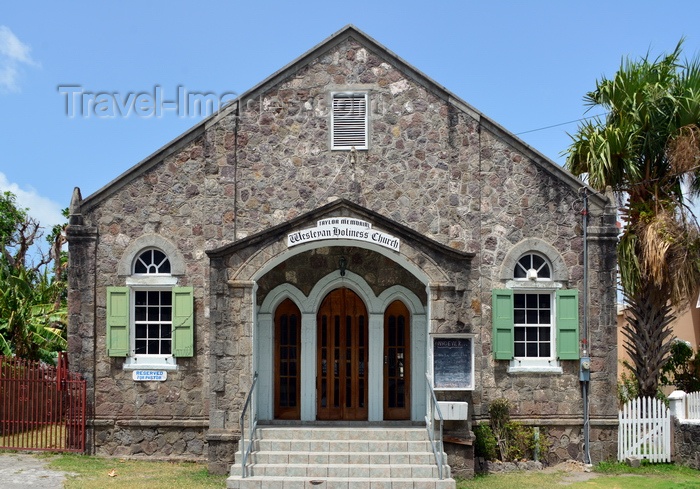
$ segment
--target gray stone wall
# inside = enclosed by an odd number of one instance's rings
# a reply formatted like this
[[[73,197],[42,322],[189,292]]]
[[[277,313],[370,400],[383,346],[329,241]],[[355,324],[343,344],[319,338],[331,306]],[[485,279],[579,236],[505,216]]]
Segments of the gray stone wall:
[[[548,437],[549,447],[548,453],[542,456],[542,460],[546,461],[548,465],[554,465],[569,460],[584,461],[584,433],[581,425],[573,426],[551,426],[545,428]],[[590,444],[589,452],[591,462],[595,464],[601,461],[614,459],[617,454],[617,426],[611,422],[602,425],[592,424],[589,432]]]
[[[444,442],[444,451],[447,455],[447,462],[450,467],[450,472],[452,477],[458,476],[467,479],[473,478],[475,473],[474,460],[474,450],[472,445],[467,444]]]
[[[154,427],[153,423],[134,421],[129,422],[106,423],[98,430],[96,438],[97,455],[110,456],[126,458],[139,458],[181,460],[203,461],[207,460],[207,443],[202,432],[206,425],[201,422],[189,421],[176,423],[160,422]]]
[[[672,420],[673,426],[673,437],[672,450],[674,463],[687,466],[695,469],[700,470],[700,423],[694,422],[679,422],[677,418],[673,416]]]
[[[189,440],[183,453],[171,443],[154,442],[146,435],[148,447],[154,457],[180,456],[194,458],[207,458],[205,435],[209,410],[210,391],[207,376],[209,332],[206,324],[208,261],[203,251],[206,241],[199,230],[204,221],[204,208],[195,212],[195,224],[187,226],[193,211],[188,207],[186,179],[199,172],[199,166],[192,164],[191,158],[201,157],[201,140],[194,142],[160,168],[145,172],[98,206],[84,210],[85,219],[97,228],[97,243],[93,258],[96,264],[93,277],[94,287],[81,296],[83,303],[91,303],[94,294],[95,325],[90,325],[89,316],[80,317],[85,329],[94,330],[94,383],[89,383],[93,390],[89,400],[95,419],[95,453],[113,454],[122,441],[131,438],[139,440],[145,431],[128,423],[146,420],[155,426],[196,421],[197,428],[189,428],[204,444],[204,450],[191,451]],[[177,359],[178,370],[169,372],[166,382],[133,382],[131,371],[123,370],[124,358],[109,358],[106,353],[106,287],[125,285],[126,277],[118,275],[119,264],[133,240],[147,234],[160,235],[174,244],[186,260],[185,276],[179,278],[179,285],[190,285],[195,287],[195,357]],[[124,421],[116,430],[105,430],[103,422]],[[177,433],[180,428],[170,427],[171,433]],[[152,439],[159,434],[155,427]],[[71,242],[70,256],[74,252]]]
[[[494,182],[491,187],[483,190],[482,221],[482,239],[483,247],[478,256],[482,281],[481,302],[487,305],[490,314],[491,289],[505,286],[496,276],[509,249],[523,239],[533,237],[540,238],[552,245],[562,257],[569,272],[566,287],[582,290],[583,282],[582,252],[583,242],[580,211],[582,207],[580,196],[560,184],[546,171],[533,165],[524,164],[523,156],[514,152],[499,141],[492,140],[492,144],[485,147],[482,168],[485,180]],[[562,361],[564,375],[525,374],[511,375],[506,372],[508,362],[493,361],[490,352],[491,338],[490,315],[486,314],[482,323],[482,343],[484,347],[482,366],[485,405],[495,398],[505,397],[515,406],[514,419],[536,416],[580,417],[582,409],[580,390],[578,361]],[[610,293],[614,286],[612,271],[603,267],[604,276],[591,276],[589,283],[601,285],[591,290],[591,303],[605,306],[607,315],[595,314],[592,321],[590,350],[592,355],[601,355],[606,361],[595,363],[597,379],[594,404],[605,403],[607,411],[601,414],[611,416],[615,408],[606,401],[615,384],[615,363],[610,364],[610,345],[614,345],[613,298]],[[614,253],[614,240],[594,247],[589,245],[589,252],[594,258],[591,263],[600,263],[599,255],[608,256]],[[502,181],[506,191],[500,191],[494,183]],[[482,416],[487,413],[477,411],[476,416]]]
[[[94,396],[95,392],[95,368],[96,354],[94,347],[96,341],[94,292],[96,267],[95,252],[97,237],[97,228],[81,225],[71,225],[66,231],[70,252],[68,256],[68,327],[67,334],[70,369],[83,375],[86,380],[86,397],[88,401],[86,415],[90,420],[95,414]],[[93,452],[95,448],[94,436],[95,432],[91,424],[88,424],[86,431],[86,448],[87,452]]]
[[[349,41],[315,60],[307,68],[250,99],[244,100],[237,129],[237,153],[235,161],[229,157],[219,159],[219,172],[225,181],[237,180],[239,198],[237,212],[239,238],[279,224],[337,198],[346,198],[385,215],[443,243],[449,243],[459,249],[478,248],[478,235],[474,234],[478,217],[478,196],[469,191],[479,188],[474,179],[478,154],[478,136],[476,120],[450,107],[447,102],[404,76],[398,69],[354,42]],[[328,151],[329,98],[331,89],[366,89],[370,91],[370,118],[371,142],[369,151],[358,151],[354,162],[347,151]],[[225,154],[227,141],[233,145],[232,122],[222,120],[213,131],[218,153]],[[237,163],[237,174],[232,166]]]
[[[246,262],[255,250],[246,250],[211,264],[205,252],[276,226],[340,197],[352,201],[451,248],[477,254],[472,263],[456,263],[437,253],[406,251],[421,266],[441,268],[449,278],[435,292],[430,328],[432,332],[477,332],[477,390],[460,396],[468,398],[476,418],[483,418],[490,400],[507,396],[516,406],[515,418],[580,419],[582,410],[577,362],[564,362],[564,375],[507,375],[504,363],[491,360],[491,289],[499,286],[498,269],[508,250],[522,238],[540,237],[559,250],[569,271],[569,288],[581,288],[583,243],[578,194],[522,144],[504,141],[504,131],[480,120],[480,116],[434,86],[418,84],[411,73],[393,66],[383,57],[349,38],[313,59],[304,68],[273,81],[179,141],[153,161],[144,164],[109,190],[87,199],[82,210],[87,225],[95,227],[96,250],[93,257],[73,239],[70,252],[80,249],[94,271],[84,271],[78,263],[71,267],[72,301],[80,311],[71,317],[71,330],[85,341],[72,339],[71,351],[81,368],[94,371],[92,399],[96,420],[159,421],[209,420],[208,437],[227,458],[231,450],[218,445],[237,442],[238,416],[251,382],[253,293]],[[138,386],[122,368],[124,360],[105,356],[105,294],[107,286],[124,285],[125,277],[117,275],[118,265],[130,243],[143,234],[157,234],[169,239],[186,260],[186,271],[179,284],[195,286],[195,357],[178,360],[178,368],[162,386]],[[591,413],[602,418],[616,415],[608,394],[614,390],[614,309],[612,244],[604,239],[591,248],[591,266],[601,271],[592,278],[591,352],[595,369],[591,390]],[[329,150],[329,91],[354,88],[370,91],[370,150],[355,153]],[[122,423],[119,430],[96,428],[98,451],[113,452],[130,429],[137,439],[139,428]],[[282,253],[284,245],[271,245],[268,253]],[[601,214],[592,216],[593,225],[603,226]],[[195,437],[203,439],[206,428],[202,427]],[[165,454],[165,445],[154,452]]]

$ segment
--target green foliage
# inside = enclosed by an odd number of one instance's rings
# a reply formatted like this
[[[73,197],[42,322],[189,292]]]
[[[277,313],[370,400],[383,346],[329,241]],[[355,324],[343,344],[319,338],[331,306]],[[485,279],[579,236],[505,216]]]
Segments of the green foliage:
[[[528,457],[528,454],[532,452],[534,435],[533,437],[533,429],[530,427],[526,427],[518,423],[510,421],[505,426],[507,445],[506,443],[507,449],[506,460],[511,461],[517,461]]]
[[[0,347],[2,354],[7,356],[14,355],[24,358],[54,363],[55,352],[65,350],[66,346],[65,328],[67,323],[67,310],[64,303],[55,304],[57,299],[63,292],[64,286],[59,282],[51,282],[46,273],[35,274],[25,269],[18,269],[0,264],[0,283],[3,287],[0,291]]]
[[[17,241],[17,223],[19,223],[27,221],[27,213],[26,209],[21,209],[16,206],[16,198],[11,192],[7,191],[0,196],[0,244],[4,248]]]
[[[621,375],[617,385],[617,390],[619,406],[621,408],[624,404],[641,396],[648,397],[653,397],[664,402],[667,407],[669,406],[669,400],[662,390],[658,389],[654,395],[641,394],[639,390],[639,384],[632,369],[630,364],[623,360],[621,363],[626,370]]]
[[[497,441],[489,425],[485,424],[480,424],[473,429],[476,437],[475,444],[475,455],[478,457],[482,457],[488,460],[495,460],[497,457]]]
[[[492,423],[496,424],[497,426],[501,426],[508,422],[510,418],[510,412],[511,406],[510,401],[504,398],[500,398],[493,401],[489,407],[489,413]]]
[[[66,335],[67,317],[65,268],[67,261],[61,246],[66,242],[60,226],[55,227],[50,236],[52,251],[48,256],[40,254],[37,263],[29,263],[36,241],[41,235],[41,229],[38,223],[28,216],[27,211],[17,208],[14,194],[6,192],[0,198],[0,355],[14,355],[25,358],[53,363],[55,359],[55,352],[66,349]]]
[[[475,449],[482,453],[485,458],[492,460],[497,457],[502,461],[514,461],[524,459],[533,459],[535,454],[545,454],[549,448],[549,443],[546,434],[537,432],[534,428],[510,420],[511,403],[506,399],[500,398],[493,401],[489,407],[491,426],[479,425],[475,433],[477,437],[477,445]]]
[[[536,459],[535,454],[538,454],[538,458],[548,452],[549,448],[549,442],[546,433],[537,432],[535,428],[530,426],[526,426],[517,422],[510,421],[505,425],[506,439],[506,447],[507,451],[505,461],[515,461],[529,459]]]
[[[670,337],[667,326],[671,314],[671,308],[695,293],[700,279],[700,230],[684,193],[684,184],[695,195],[700,194],[700,172],[697,167],[700,156],[700,58],[681,62],[682,39],[672,53],[652,59],[648,55],[638,60],[626,59],[612,78],[602,78],[584,98],[588,105],[603,110],[606,115],[580,124],[567,153],[567,167],[576,175],[586,174],[590,184],[601,192],[610,186],[622,207],[620,212],[625,223],[618,247],[618,260],[621,282],[627,300],[636,301],[638,312],[632,319],[637,323],[624,330],[628,341],[626,345],[641,395],[653,396],[658,389],[662,369],[668,358]]]
[[[500,459],[506,461],[508,453],[506,426],[510,419],[510,413],[511,403],[506,398],[500,398],[493,401],[489,407],[489,412],[492,430],[495,437],[500,454]]]
[[[668,361],[664,366],[662,370],[661,385],[673,386],[688,393],[700,391],[700,351],[694,351],[692,347],[687,343],[681,340],[674,340],[671,346],[671,355]]]
[[[619,405],[621,406],[631,400],[636,399],[639,395],[638,382],[634,375],[630,370],[628,362],[622,362],[622,364],[627,370],[622,373],[617,384],[617,389]]]

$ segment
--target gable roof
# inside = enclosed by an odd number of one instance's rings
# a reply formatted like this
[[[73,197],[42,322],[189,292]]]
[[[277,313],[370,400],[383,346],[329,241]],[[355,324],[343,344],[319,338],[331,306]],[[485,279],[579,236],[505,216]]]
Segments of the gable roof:
[[[527,156],[540,167],[576,191],[587,185],[569,172],[530,146],[423,73],[381,44],[354,26],[349,24],[233,100],[217,112],[206,118],[181,135],[165,145],[82,201],[82,209],[87,210],[97,205],[125,185],[182,148],[203,135],[207,128],[215,124],[222,118],[237,110],[242,100],[254,98],[257,93],[262,93],[280,83],[324,53],[351,38],[380,57],[400,71],[407,77],[424,87],[434,95],[466,113],[477,121],[481,126],[508,143]],[[607,203],[607,199],[593,188],[589,187],[590,204],[603,209]]]
[[[229,255],[247,247],[278,240],[279,237],[325,217],[342,217],[355,217],[367,219],[383,230],[390,232],[400,237],[402,241],[418,248],[427,248],[455,260],[471,260],[476,254],[462,251],[450,247],[426,237],[422,234],[410,228],[351,201],[344,199],[339,199],[330,203],[315,209],[290,220],[229,244],[206,252],[210,258],[223,257]]]

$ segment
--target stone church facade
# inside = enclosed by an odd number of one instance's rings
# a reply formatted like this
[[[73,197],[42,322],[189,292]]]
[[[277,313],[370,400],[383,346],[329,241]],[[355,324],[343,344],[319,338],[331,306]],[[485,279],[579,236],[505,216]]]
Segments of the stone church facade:
[[[583,457],[584,395],[588,397],[591,457],[596,461],[614,454],[616,442],[615,209],[609,198],[584,187],[580,181],[354,27],[347,26],[87,198],[74,191],[69,228],[69,349],[72,366],[88,378],[90,451],[103,455],[208,460],[211,470],[225,471],[232,462],[240,435],[239,418],[255,377],[257,400],[252,407],[261,423],[425,423],[430,382],[440,400],[467,407],[467,415],[446,424],[446,432],[468,441],[473,426],[487,421],[490,402],[506,397],[512,404],[511,418],[545,430],[550,441],[549,461]]]

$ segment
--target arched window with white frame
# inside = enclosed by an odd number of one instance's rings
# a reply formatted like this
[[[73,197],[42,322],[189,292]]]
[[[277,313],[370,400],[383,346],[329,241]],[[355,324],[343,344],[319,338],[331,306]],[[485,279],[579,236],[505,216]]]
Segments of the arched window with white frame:
[[[178,278],[171,274],[171,260],[163,250],[156,247],[148,247],[135,254],[130,269],[130,275],[126,277],[126,287],[107,287],[107,347],[109,356],[118,357],[126,357],[124,369],[176,369],[175,358],[193,356],[193,339],[194,322],[193,287],[178,287]]]
[[[510,360],[509,372],[531,371],[561,373],[560,360],[579,359],[578,293],[577,289],[565,289],[563,283],[553,280],[552,261],[541,251],[526,250],[525,252],[509,258],[512,265],[510,279],[506,281],[507,289],[494,289],[492,301],[493,343],[494,359],[499,360]],[[546,248],[540,244],[539,248]]]
[[[133,348],[135,355],[159,355],[168,356],[172,354],[172,290],[168,288],[134,288],[133,293],[134,300],[133,319],[134,328],[133,337]],[[151,249],[143,252],[136,258],[133,269],[134,274],[168,276],[170,272],[170,263],[167,257],[161,250]]]

